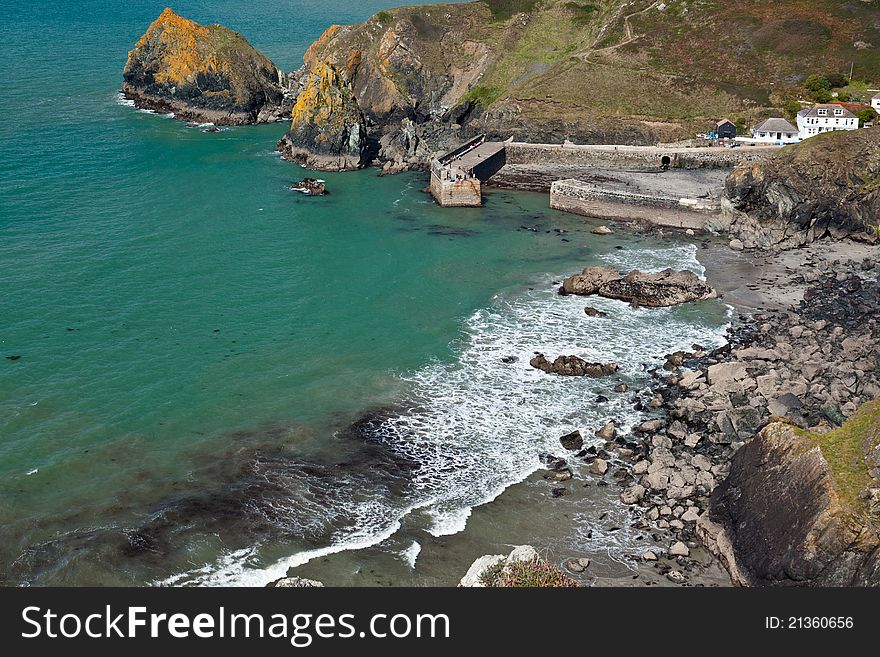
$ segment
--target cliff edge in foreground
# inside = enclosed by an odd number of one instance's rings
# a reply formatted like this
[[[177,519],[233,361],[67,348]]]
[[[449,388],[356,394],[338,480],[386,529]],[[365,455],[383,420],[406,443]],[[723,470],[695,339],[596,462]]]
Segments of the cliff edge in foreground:
[[[880,586],[880,403],[880,399],[866,404],[844,426],[827,433],[812,433],[784,423],[771,424],[742,446],[732,459],[729,476],[713,491],[708,522],[701,518],[701,530],[707,543],[714,546],[737,583],[745,585],[856,586]]]
[[[177,118],[228,125],[274,122],[286,118],[293,99],[287,99],[287,78],[270,60],[256,50],[238,33],[219,25],[204,26],[175,14],[170,8],[166,8],[129,53],[123,74],[123,94],[141,108],[174,113]]]
[[[880,128],[820,134],[801,143],[783,148],[771,159],[740,166],[727,178],[723,207],[731,222],[730,233],[741,239],[746,247],[796,247],[826,236],[837,238],[846,237],[876,243],[880,229]]]

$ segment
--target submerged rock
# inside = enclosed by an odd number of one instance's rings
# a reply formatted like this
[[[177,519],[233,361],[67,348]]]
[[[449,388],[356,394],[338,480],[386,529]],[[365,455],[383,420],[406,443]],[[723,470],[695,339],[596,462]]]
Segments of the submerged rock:
[[[541,354],[530,360],[530,365],[545,372],[568,376],[587,376],[595,378],[608,376],[617,372],[620,367],[614,363],[605,364],[588,362],[576,356],[559,356],[551,363]]]
[[[367,165],[367,128],[365,118],[350,86],[340,72],[330,62],[318,62],[309,73],[305,87],[298,96],[292,111],[291,128],[278,144],[277,148],[284,157],[311,169],[334,171],[357,169]]]
[[[234,125],[273,122],[282,119],[292,105],[292,96],[287,93],[288,78],[267,58],[251,46],[240,34],[220,25],[204,26],[176,14],[167,7],[130,51],[123,72],[123,94],[141,108],[174,113],[176,118],[218,124]]]

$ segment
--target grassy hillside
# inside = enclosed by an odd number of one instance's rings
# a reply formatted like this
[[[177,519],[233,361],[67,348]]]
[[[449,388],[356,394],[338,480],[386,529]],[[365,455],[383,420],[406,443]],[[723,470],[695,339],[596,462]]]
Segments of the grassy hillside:
[[[344,63],[368,109],[412,108],[433,115],[465,100],[475,101],[492,116],[515,117],[528,121],[554,120],[575,122],[619,118],[666,126],[665,133],[684,135],[722,117],[742,120],[772,106],[780,108],[810,74],[853,73],[875,85],[880,74],[880,0],[562,0],[483,0],[473,3],[402,8],[386,11],[358,26],[330,31],[314,46],[307,59],[330,57],[338,64]]]

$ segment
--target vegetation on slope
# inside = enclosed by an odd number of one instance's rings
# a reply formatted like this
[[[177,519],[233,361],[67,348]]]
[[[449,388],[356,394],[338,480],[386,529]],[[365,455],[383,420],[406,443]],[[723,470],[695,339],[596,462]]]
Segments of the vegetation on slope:
[[[810,75],[849,76],[851,64],[856,78],[870,78],[880,67],[880,0],[854,2],[844,0],[664,0],[482,0],[473,3],[402,8],[383,12],[364,24],[329,30],[311,49],[306,62],[328,57],[338,65],[354,62],[346,72],[366,113],[374,117],[390,114],[438,115],[459,103],[471,101],[495,123],[517,119],[537,124],[549,120],[560,122],[637,121],[656,129],[663,137],[690,136],[723,116],[744,124],[762,112],[780,114],[786,102],[804,93],[802,84]]]

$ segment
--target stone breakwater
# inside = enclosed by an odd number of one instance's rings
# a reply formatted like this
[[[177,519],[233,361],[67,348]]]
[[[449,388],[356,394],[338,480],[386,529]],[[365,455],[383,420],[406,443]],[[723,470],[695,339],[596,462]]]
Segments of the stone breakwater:
[[[880,286],[876,280],[880,268],[876,259],[849,263],[814,258],[804,263],[807,273],[791,272],[792,285],[809,276],[812,282],[798,307],[741,317],[742,325],[731,332],[729,345],[708,353],[695,344],[692,352],[670,354],[663,368],[655,372],[658,382],[648,396],[638,395],[632,399],[638,408],[653,409],[660,415],[634,428],[641,440],[619,435],[591,458],[605,457],[623,465],[623,474],[616,477],[622,486],[621,500],[633,508],[635,526],[664,533],[653,537],[667,543],[667,552],[680,566],[675,571],[669,563],[658,566],[668,570],[670,579],[685,581],[694,564],[688,554],[702,542],[721,557],[737,584],[757,583],[755,578],[738,571],[743,558],[707,511],[717,500],[716,488],[729,476],[733,455],[761,429],[776,420],[820,434],[843,424],[862,404],[880,396]],[[822,554],[796,556],[821,561]],[[780,583],[767,576],[761,583]],[[786,566],[784,555],[777,562]]]

